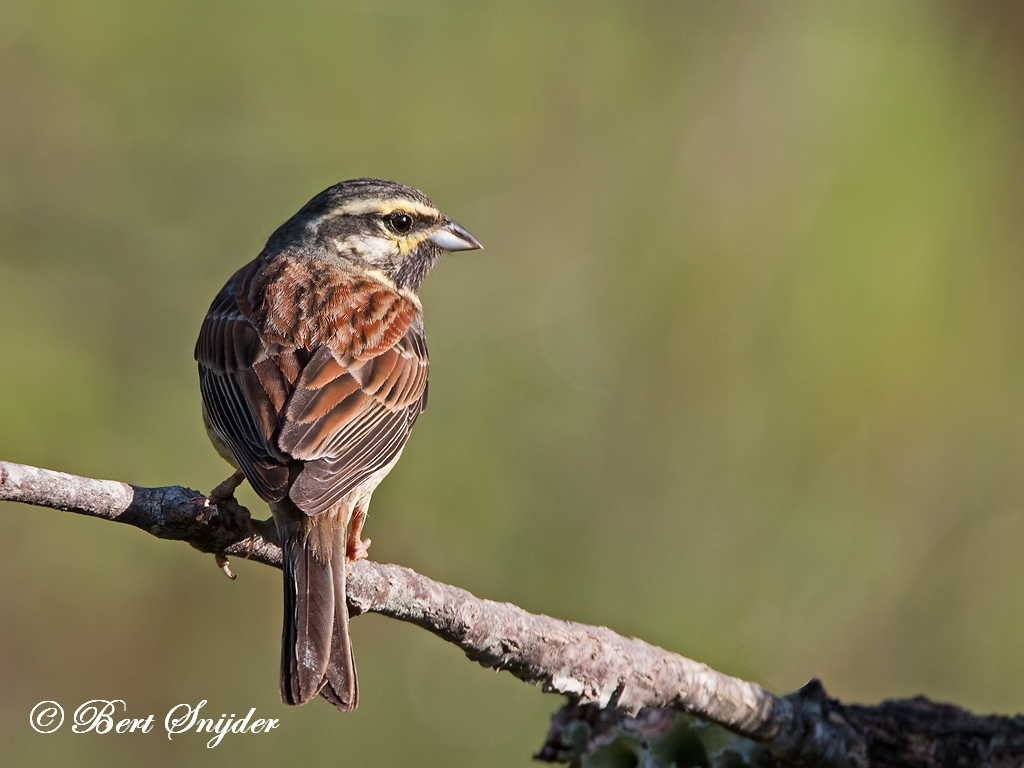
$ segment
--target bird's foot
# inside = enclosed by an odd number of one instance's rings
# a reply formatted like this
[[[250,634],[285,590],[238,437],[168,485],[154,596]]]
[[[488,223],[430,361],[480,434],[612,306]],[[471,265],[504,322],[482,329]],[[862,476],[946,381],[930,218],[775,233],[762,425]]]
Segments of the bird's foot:
[[[213,504],[219,507],[223,507],[229,505],[238,505],[234,495],[235,490],[244,482],[245,478],[244,474],[238,470],[217,486],[211,491],[208,497]]]
[[[250,511],[238,502],[234,495],[235,491],[245,479],[244,475],[241,471],[237,471],[211,491],[208,497],[207,506],[208,519],[215,513],[222,516],[224,526],[229,530],[248,533],[249,541],[249,555],[251,556],[256,531],[254,527]],[[228,578],[233,580],[237,577],[231,571],[227,555],[218,552],[215,556],[215,562]]]
[[[365,539],[353,538],[350,536],[347,542],[346,553],[346,557],[349,564],[364,559],[368,558],[367,551],[371,544],[371,539]]]
[[[347,566],[350,567],[352,563],[368,557],[367,551],[371,543],[371,539],[361,539],[361,533],[366,517],[365,510],[360,509],[355,512],[353,517],[346,541],[346,556]]]
[[[234,530],[253,532],[252,519],[250,511],[238,502],[234,495],[234,491],[241,485],[245,478],[241,471],[237,471],[211,491],[208,498],[212,506],[216,507],[217,513],[224,516],[225,526]]]

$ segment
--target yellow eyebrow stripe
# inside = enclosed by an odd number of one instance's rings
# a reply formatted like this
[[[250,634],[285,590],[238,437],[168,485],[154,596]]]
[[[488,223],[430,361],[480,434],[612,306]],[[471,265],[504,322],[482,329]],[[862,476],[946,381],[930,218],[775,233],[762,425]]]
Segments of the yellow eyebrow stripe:
[[[414,215],[419,215],[432,218],[439,215],[439,211],[431,206],[406,198],[397,198],[388,200],[360,200],[351,202],[334,209],[330,212],[329,216],[346,215],[357,215],[369,213],[375,213],[386,215],[396,210],[402,210]]]

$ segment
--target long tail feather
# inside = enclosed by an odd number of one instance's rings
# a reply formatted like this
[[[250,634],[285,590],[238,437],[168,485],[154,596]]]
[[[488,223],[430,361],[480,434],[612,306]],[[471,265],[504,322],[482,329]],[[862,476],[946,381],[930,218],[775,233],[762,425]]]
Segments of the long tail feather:
[[[332,553],[332,565],[335,601],[334,608],[334,629],[329,661],[326,673],[326,682],[320,693],[341,711],[350,711],[356,709],[358,702],[358,687],[357,676],[349,632],[349,617],[346,596],[346,529],[340,528],[335,531]]]
[[[306,544],[296,522],[279,518],[279,528],[284,559],[284,615],[282,636],[281,695],[283,703],[294,705],[305,703],[321,690],[329,664],[335,620],[335,590],[332,563],[320,561]]]

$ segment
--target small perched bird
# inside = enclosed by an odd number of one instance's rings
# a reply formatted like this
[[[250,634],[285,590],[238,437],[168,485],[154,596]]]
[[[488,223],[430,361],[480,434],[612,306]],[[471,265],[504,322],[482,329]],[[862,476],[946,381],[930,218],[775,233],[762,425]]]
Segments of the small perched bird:
[[[219,454],[238,470],[210,495],[219,504],[234,505],[234,491],[244,478],[269,505],[278,530],[284,558],[284,612],[280,694],[286,704],[300,705],[319,693],[344,712],[355,708],[359,697],[348,627],[345,574],[349,563],[367,556],[361,532],[373,491],[398,461],[412,428],[427,402],[428,356],[418,288],[442,253],[481,248],[475,237],[439,211],[423,193],[395,182],[367,178],[341,182],[319,193],[270,236],[260,255],[233,275],[214,300],[203,322],[196,349],[206,431]]]

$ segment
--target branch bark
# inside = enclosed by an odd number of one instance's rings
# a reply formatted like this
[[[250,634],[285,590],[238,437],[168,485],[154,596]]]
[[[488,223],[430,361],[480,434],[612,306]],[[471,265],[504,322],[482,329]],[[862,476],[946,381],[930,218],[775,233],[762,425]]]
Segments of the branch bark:
[[[415,624],[456,645],[481,665],[506,671],[549,692],[566,694],[571,701],[555,718],[540,759],[558,759],[569,723],[588,722],[594,735],[650,716],[650,710],[678,710],[719,725],[766,747],[775,765],[840,767],[981,765],[1014,767],[1024,763],[1024,718],[978,717],[954,706],[933,703],[922,697],[872,706],[845,705],[828,697],[816,680],[790,696],[780,696],[638,639],[622,637],[608,629],[532,614],[514,605],[481,599],[462,589],[431,580],[407,568],[363,560],[352,565],[347,594],[353,614],[373,612]],[[92,479],[0,461],[0,499],[63,510],[132,525],[160,538],[183,541],[205,553],[239,556],[280,568],[281,554],[272,520],[254,521],[221,511],[202,494],[184,487],[143,488],[119,482]]]

